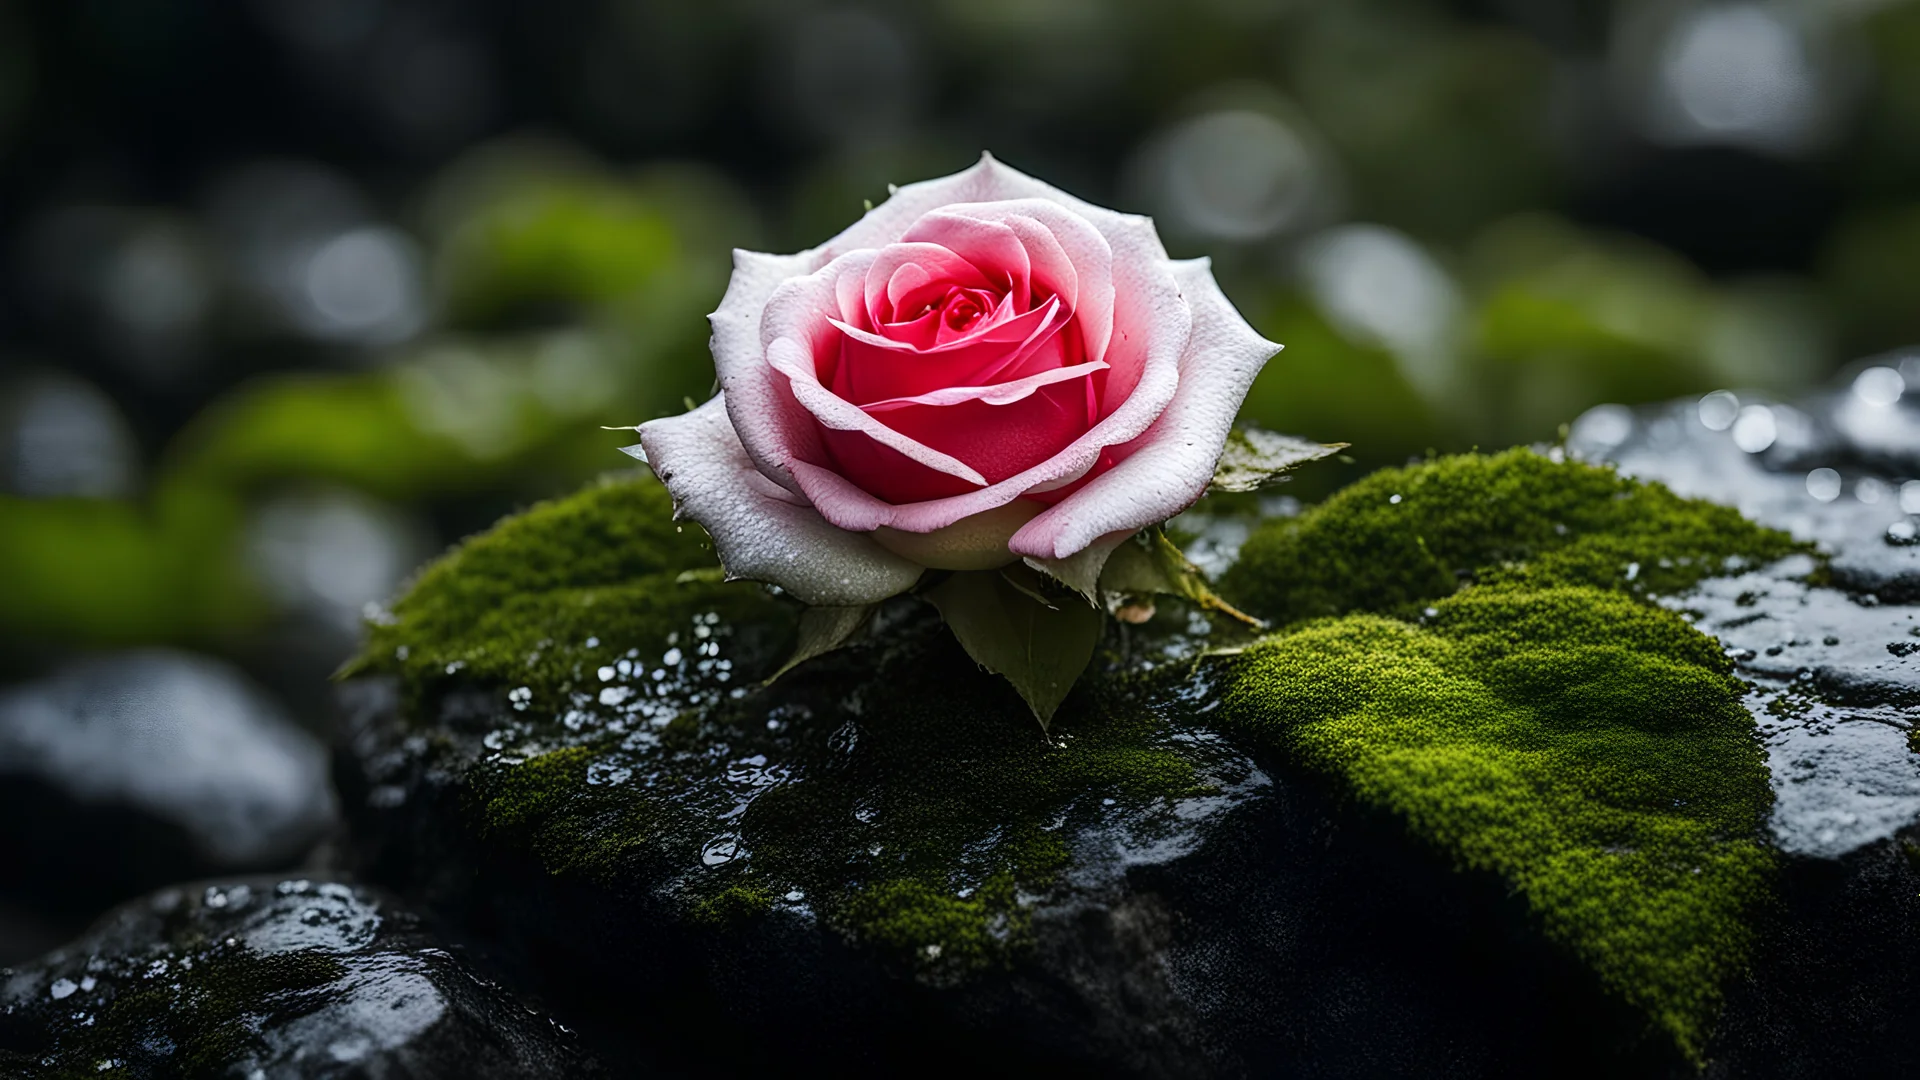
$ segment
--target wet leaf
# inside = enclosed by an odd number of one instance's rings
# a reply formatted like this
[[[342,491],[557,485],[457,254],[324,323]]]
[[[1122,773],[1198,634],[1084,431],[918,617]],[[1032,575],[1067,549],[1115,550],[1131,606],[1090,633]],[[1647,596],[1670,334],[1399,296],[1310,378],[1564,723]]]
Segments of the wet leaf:
[[[1105,614],[1030,568],[1019,564],[999,570],[954,573],[924,595],[936,606],[966,652],[980,665],[1010,681],[1045,728],[1089,662],[1104,628]]]
[[[1323,444],[1297,437],[1249,427],[1237,429],[1229,436],[1209,487],[1211,491],[1238,492],[1254,491],[1275,481],[1285,473],[1303,464],[1331,456],[1347,447],[1347,443]]]
[[[793,654],[767,681],[771,683],[802,663],[845,646],[867,622],[877,605],[854,606],[809,606],[801,613],[797,626],[798,638]]]
[[[1118,547],[1109,558],[1099,580],[1099,591],[1109,598],[1108,605],[1111,610],[1119,611],[1131,600],[1158,595],[1173,595],[1185,598],[1208,610],[1220,613],[1254,627],[1264,626],[1260,621],[1238,610],[1214,593],[1202,572],[1188,560],[1159,528],[1140,533]]]

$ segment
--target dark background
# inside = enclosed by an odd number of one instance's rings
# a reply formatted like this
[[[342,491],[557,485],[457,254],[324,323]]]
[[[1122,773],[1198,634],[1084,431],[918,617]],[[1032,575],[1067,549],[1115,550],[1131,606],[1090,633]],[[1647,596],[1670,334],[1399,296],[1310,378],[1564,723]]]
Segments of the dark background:
[[[724,288],[731,246],[794,249],[823,241],[898,184],[963,168],[983,150],[1089,199],[1155,215],[1174,254],[1211,254],[1227,291],[1266,335],[1289,345],[1252,392],[1247,417],[1277,429],[1353,444],[1354,462],[1305,476],[1296,489],[1308,498],[1363,469],[1429,452],[1545,439],[1590,406],[1738,388],[1787,397],[1862,358],[1920,342],[1920,5],[1899,0],[1715,3],[1554,0],[957,0],[911,4],[629,0],[14,0],[0,8],[0,681],[21,682],[103,648],[173,645],[234,660],[311,727],[323,723],[326,676],[357,642],[360,624],[423,558],[504,513],[621,465],[620,434],[599,430],[679,410],[711,388],[704,319]]]

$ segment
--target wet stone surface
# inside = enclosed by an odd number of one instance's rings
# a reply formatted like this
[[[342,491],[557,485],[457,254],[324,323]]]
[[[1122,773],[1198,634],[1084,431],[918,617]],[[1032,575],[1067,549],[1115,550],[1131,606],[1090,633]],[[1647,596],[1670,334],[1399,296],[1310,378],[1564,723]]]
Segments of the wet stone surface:
[[[667,510],[649,483],[624,480],[534,510],[454,552],[393,607],[342,690],[347,730],[336,772],[362,870],[464,928],[578,1024],[612,1062],[643,1046],[692,1073],[823,1064],[864,1076],[926,1069],[930,1054],[950,1066],[1074,1075],[1462,1075],[1549,1071],[1572,1055],[1628,1071],[1669,1068],[1684,1060],[1671,1038],[1538,928],[1535,915],[1496,872],[1459,870],[1452,856],[1261,739],[1241,739],[1220,706],[1231,659],[1204,659],[1202,647],[1240,643],[1182,604],[1166,602],[1145,626],[1114,626],[1088,675],[1044,734],[1009,686],[977,670],[924,603],[906,597],[881,609],[869,640],[763,684],[791,647],[794,606],[751,585],[721,583],[672,533],[650,534]],[[1563,468],[1523,455],[1458,470],[1540,490],[1559,489]],[[1729,541],[1718,517],[1670,506],[1706,544]],[[1698,687],[1746,723],[1729,690],[1712,675]],[[1590,469],[1604,520],[1619,481]],[[1713,643],[1659,614],[1715,663]]]
[[[336,810],[327,779],[327,753],[318,740],[296,726],[273,701],[227,664],[174,652],[151,650],[102,655],[72,665],[42,680],[0,691],[0,847],[8,853],[9,873],[0,878],[0,902],[46,913],[49,918],[85,917],[113,903],[165,883],[193,877],[290,866],[334,824]]]
[[[0,1074],[54,1077],[408,1077],[416,1080],[600,1075],[567,1029],[526,1005],[423,931],[418,920],[377,890],[331,881],[259,877],[171,887],[113,911],[89,933],[39,960],[0,971]]]
[[[1847,389],[1789,406],[1725,394],[1632,412],[1613,405],[1594,410],[1574,424],[1567,449],[1582,457],[1616,462],[1624,473],[1662,482],[1680,494],[1726,503],[1755,519],[1817,544],[1824,566],[1798,556],[1753,571],[1715,579],[1661,601],[1692,616],[1701,629],[1719,638],[1757,692],[1747,700],[1766,738],[1777,799],[1773,820],[1774,839],[1789,853],[1835,858],[1920,820],[1920,759],[1908,741],[1920,701],[1920,572],[1920,437],[1920,385],[1908,394],[1897,362],[1864,368]]]
[[[1494,1068],[1546,1068],[1576,1045],[1623,1067],[1672,1061],[1672,1051],[1565,956],[1527,934],[1525,915],[1491,876],[1460,875],[1381,816],[1357,812],[1312,778],[1269,771],[1207,723],[1217,704],[1212,678],[1183,662],[1172,679],[1137,674],[1193,647],[1184,609],[1108,642],[1104,673],[1071,699],[1049,740],[1008,688],[980,675],[924,607],[906,601],[885,614],[888,643],[836,653],[716,711],[598,737],[626,714],[574,706],[545,728],[525,719],[512,694],[453,684],[440,695],[430,737],[405,717],[394,682],[368,678],[345,688],[355,734],[342,768],[343,795],[373,872],[478,932],[578,1021],[614,1062],[636,1038],[690,1072],[828,1063],[856,1075],[884,1075],[929,1064],[1055,1075],[1482,1075]],[[546,848],[537,833],[491,831],[471,815],[489,770],[535,768],[544,756],[599,745],[564,797],[588,828]],[[630,808],[649,791],[671,790],[675,808],[635,834],[599,800],[609,788]],[[607,864],[581,852],[607,842],[629,845]],[[737,655],[736,677],[768,670]]]
[[[852,1076],[963,1068],[1057,1075],[1817,1075],[1832,1061],[1870,1075],[1920,1068],[1897,1026],[1920,990],[1920,880],[1910,856],[1912,754],[1906,609],[1860,590],[1861,566],[1899,577],[1898,504],[1822,497],[1827,478],[1712,442],[1726,431],[1658,435],[1666,415],[1611,413],[1583,417],[1569,449],[1670,478],[1682,494],[1729,500],[1793,537],[1554,454],[1470,455],[1379,473],[1318,508],[1261,507],[1261,523],[1188,519],[1232,601],[1275,621],[1258,650],[1210,658],[1205,648],[1242,644],[1178,602],[1138,626],[1114,625],[1047,735],[1006,685],[974,668],[925,604],[902,598],[878,612],[870,639],[763,684],[793,645],[796,606],[753,585],[719,582],[698,542],[670,528],[657,487],[625,479],[531,510],[434,565],[380,623],[341,691],[345,730],[335,768],[358,869],[462,929],[521,984],[554,1003],[607,1062],[656,1062],[691,1074],[829,1065]]]
[[[1820,560],[1796,556],[1750,572],[1715,579],[1661,601],[1719,640],[1756,691],[1746,699],[1764,737],[1776,798],[1769,831],[1783,853],[1778,906],[1766,921],[1751,976],[1731,988],[1712,1076],[1906,1075],[1920,1069],[1920,1049],[1902,1034],[1920,990],[1920,759],[1913,736],[1920,709],[1920,547],[1920,363],[1892,359],[1863,368],[1845,389],[1790,405],[1724,394],[1631,412],[1614,406],[1594,410],[1574,425],[1567,449],[1585,457],[1616,461],[1623,471],[1724,503],[1817,544]]]

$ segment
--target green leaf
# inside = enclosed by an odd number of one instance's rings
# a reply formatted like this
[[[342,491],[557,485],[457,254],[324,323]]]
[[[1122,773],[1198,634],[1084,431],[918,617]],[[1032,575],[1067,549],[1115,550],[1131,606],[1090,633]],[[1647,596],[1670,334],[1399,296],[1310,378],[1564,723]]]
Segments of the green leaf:
[[[1347,447],[1346,443],[1326,444],[1249,427],[1234,430],[1229,436],[1209,487],[1211,491],[1248,492],[1266,486],[1299,465],[1330,456]]]
[[[1203,573],[1187,559],[1159,528],[1142,532],[1118,547],[1109,558],[1099,580],[1099,590],[1109,597],[1109,606],[1116,609],[1126,598],[1158,595],[1176,595],[1254,627],[1260,627],[1264,624],[1234,607],[1213,592]]]
[[[1000,570],[954,573],[924,595],[936,606],[966,652],[980,665],[1008,679],[1035,714],[1044,730],[1088,663],[1104,628],[1105,615],[1073,594],[1055,588],[1047,577],[1018,563]]]
[[[798,639],[793,654],[767,681],[771,683],[802,663],[840,648],[847,644],[867,622],[877,605],[853,606],[809,606],[801,614],[798,621]]]

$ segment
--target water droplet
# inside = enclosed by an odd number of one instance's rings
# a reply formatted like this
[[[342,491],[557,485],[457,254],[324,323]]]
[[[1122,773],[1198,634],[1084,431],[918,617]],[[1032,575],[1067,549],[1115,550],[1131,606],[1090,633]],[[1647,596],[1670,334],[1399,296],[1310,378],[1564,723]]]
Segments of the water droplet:
[[[1905,382],[1898,370],[1882,366],[1874,366],[1861,371],[1854,381],[1852,387],[1852,394],[1861,401],[1871,406],[1883,408],[1897,403],[1905,390]]]
[[[607,706],[616,706],[627,700],[634,693],[630,688],[623,686],[614,686],[602,689],[598,698],[600,704]]]
[[[804,892],[798,889],[794,889],[785,894],[785,900],[796,903],[804,900],[805,896]]]
[[[1402,495],[1397,493],[1390,496],[1389,503],[1396,505],[1402,503]]]
[[[1842,480],[1839,473],[1831,468],[1821,467],[1811,470],[1806,476],[1805,485],[1809,495],[1821,502],[1831,502],[1838,498],[1842,489]]]
[[[1920,529],[1912,520],[1898,520],[1888,526],[1885,533],[1885,539],[1888,544],[1899,546],[1911,545],[1920,540]]]
[[[1640,564],[1637,562],[1631,562],[1627,565],[1625,575],[1625,580],[1631,582],[1636,580],[1640,571]]]
[[[1740,408],[1738,398],[1732,393],[1723,389],[1706,394],[1697,405],[1697,415],[1703,426],[1713,431],[1724,431],[1733,424]]]
[[[676,666],[680,664],[683,658],[682,650],[676,648],[670,648],[663,656],[663,664],[669,667]]]
[[[1732,439],[1738,449],[1749,454],[1758,454],[1772,446],[1778,437],[1778,425],[1772,410],[1765,405],[1756,405],[1743,406],[1731,426]]]
[[[630,767],[608,762],[595,762],[587,769],[586,780],[591,785],[619,785],[630,779],[633,771]]]
[[[612,666],[603,666],[598,669],[597,674],[601,682],[611,681],[617,674],[616,669]]]
[[[78,984],[69,979],[63,977],[54,981],[49,988],[49,994],[55,1000],[63,1000],[76,992],[79,988]]]
[[[735,859],[739,854],[739,842],[735,836],[723,835],[712,839],[702,850],[702,860],[705,865],[712,866],[722,865]]]
[[[590,649],[597,648],[600,644],[600,640],[595,636],[591,636],[584,642],[584,647]]]

